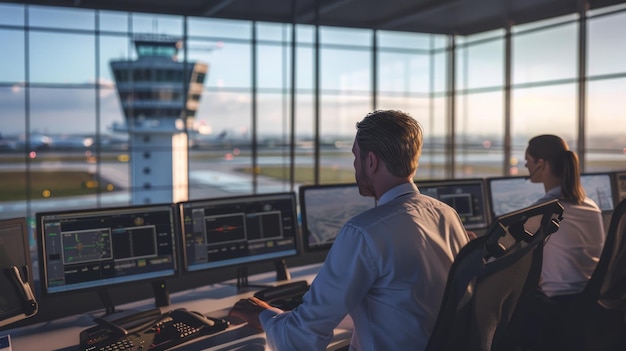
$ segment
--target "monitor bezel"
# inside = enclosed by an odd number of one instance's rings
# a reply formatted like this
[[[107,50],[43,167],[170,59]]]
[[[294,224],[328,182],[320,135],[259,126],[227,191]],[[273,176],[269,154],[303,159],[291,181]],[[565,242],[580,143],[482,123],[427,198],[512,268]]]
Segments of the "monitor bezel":
[[[47,297],[69,295],[90,292],[106,293],[105,291],[111,288],[120,288],[129,286],[140,283],[153,284],[163,282],[180,276],[179,247],[180,247],[178,230],[179,226],[177,222],[178,218],[176,208],[173,203],[159,203],[157,204],[151,204],[107,207],[84,209],[72,209],[56,211],[48,211],[36,213],[36,237],[38,249],[39,261],[39,273],[42,297]],[[142,210],[160,209],[169,209],[172,228],[172,246],[173,262],[174,266],[172,272],[153,277],[141,278],[134,280],[118,282],[102,283],[95,283],[95,285],[84,287],[78,287],[60,291],[49,291],[48,286],[46,261],[45,234],[43,224],[44,217],[53,216],[67,216],[73,214],[80,216],[85,216],[89,215],[98,216],[104,216],[108,213],[113,213],[124,211],[142,212]]]
[[[625,186],[623,193],[620,187],[620,178],[623,177],[626,181],[626,170],[621,170],[623,171],[615,171],[611,172],[613,177],[613,184],[614,196],[615,206],[621,202],[622,200],[626,199],[626,188]]]
[[[22,292],[27,295],[32,293],[31,287],[34,283],[32,261],[30,250],[28,225],[26,217],[17,217],[15,218],[0,219],[0,230],[8,229],[19,226],[21,234],[20,240],[22,245],[24,262],[22,263],[27,267],[17,267],[21,276],[20,279],[26,278],[26,281],[19,282],[24,285],[21,290],[28,290]],[[37,312],[37,304],[34,300],[34,296],[22,296],[23,299],[32,298],[30,305],[24,304],[28,301],[24,301],[19,308],[14,308],[0,315],[0,327],[8,325],[25,319],[34,316]],[[3,287],[3,291],[8,291],[7,287]],[[11,267],[0,267],[3,270]],[[17,262],[11,262],[12,266]]]
[[[187,274],[227,268],[234,267],[239,267],[255,263],[274,262],[300,255],[301,235],[298,226],[298,214],[296,192],[277,192],[254,194],[231,196],[226,196],[211,198],[189,200],[176,203],[179,227],[179,239],[181,250],[181,274]],[[291,199],[291,205],[294,218],[294,243],[293,250],[289,254],[279,255],[275,257],[252,259],[234,263],[226,262],[222,264],[215,265],[207,263],[203,268],[201,264],[196,268],[189,269],[187,247],[185,237],[185,231],[184,206],[189,205],[196,207],[203,207],[210,204],[223,203],[231,203],[243,200],[261,201],[264,199],[278,198],[279,196]]]
[[[461,178],[457,179],[430,179],[416,180],[415,183],[419,189],[423,187],[452,186],[474,185],[478,184],[481,188],[485,219],[484,223],[477,225],[466,225],[464,224],[465,228],[475,230],[482,230],[487,228],[490,226],[493,216],[489,199],[489,194],[487,190],[487,186],[484,178]]]
[[[349,183],[339,183],[317,184],[318,185],[310,184],[300,186],[298,190],[298,196],[301,220],[301,228],[303,248],[304,252],[317,252],[329,250],[332,245],[332,242],[323,243],[318,245],[312,246],[309,241],[308,221],[305,203],[305,196],[307,191],[312,190],[323,190],[337,188],[355,187],[356,191],[359,191],[357,182],[351,182]],[[376,207],[376,201],[373,197],[371,198],[372,204],[372,208]]]

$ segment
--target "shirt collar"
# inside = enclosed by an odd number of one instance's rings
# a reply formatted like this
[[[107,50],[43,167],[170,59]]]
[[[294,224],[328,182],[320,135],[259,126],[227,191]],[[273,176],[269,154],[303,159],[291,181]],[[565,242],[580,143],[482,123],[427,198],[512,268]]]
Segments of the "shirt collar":
[[[545,195],[544,197],[546,198],[557,199],[561,197],[562,195],[561,186],[559,185],[548,190]]]
[[[417,187],[414,183],[410,182],[411,183],[404,183],[396,186],[390,189],[382,195],[378,201],[378,205],[381,205],[391,201],[392,200],[403,195],[415,192],[419,192]]]

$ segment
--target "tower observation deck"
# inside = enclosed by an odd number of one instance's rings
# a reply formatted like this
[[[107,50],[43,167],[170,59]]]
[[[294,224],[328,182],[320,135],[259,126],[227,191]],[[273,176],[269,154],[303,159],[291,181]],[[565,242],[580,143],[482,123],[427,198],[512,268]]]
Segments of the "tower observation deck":
[[[111,60],[110,65],[114,75],[119,98],[125,118],[125,125],[118,125],[114,127],[117,132],[129,132],[131,172],[132,200],[134,204],[139,204],[183,201],[188,198],[188,186],[187,182],[188,160],[187,153],[188,145],[187,130],[193,123],[202,93],[204,81],[208,71],[208,65],[200,62],[178,62],[177,57],[178,52],[182,47],[182,41],[176,38],[160,35],[141,35],[134,38],[134,43],[137,55],[137,60]]]

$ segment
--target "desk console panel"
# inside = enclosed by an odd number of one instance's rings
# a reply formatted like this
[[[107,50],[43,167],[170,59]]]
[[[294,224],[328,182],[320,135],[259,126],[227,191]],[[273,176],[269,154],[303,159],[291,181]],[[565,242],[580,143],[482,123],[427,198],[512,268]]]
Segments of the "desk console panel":
[[[95,319],[98,325],[80,332],[80,351],[101,351],[116,350],[139,351],[163,351],[201,336],[213,334],[226,329],[229,324],[225,320],[210,318],[200,314],[182,309],[177,309],[161,315],[158,315],[156,319],[144,314],[118,321],[107,321],[103,319]]]

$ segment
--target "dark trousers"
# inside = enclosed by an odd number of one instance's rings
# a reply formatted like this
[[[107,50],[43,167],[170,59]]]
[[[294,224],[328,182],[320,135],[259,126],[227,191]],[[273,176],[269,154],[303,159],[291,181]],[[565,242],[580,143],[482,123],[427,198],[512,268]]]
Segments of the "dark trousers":
[[[520,342],[522,350],[537,351],[556,351],[560,350],[575,351],[626,351],[626,324],[624,320],[624,310],[606,310],[593,301],[587,301],[581,294],[557,296],[549,298],[538,292],[534,297],[534,301],[529,308],[526,322],[521,334]]]
[[[580,296],[579,294],[549,297],[538,291],[529,307],[526,322],[521,334],[520,342],[525,350],[539,351],[548,350],[566,350],[571,351],[584,350],[585,346],[571,339],[569,334],[570,328],[566,323],[569,323],[568,318],[571,315],[573,307]]]

